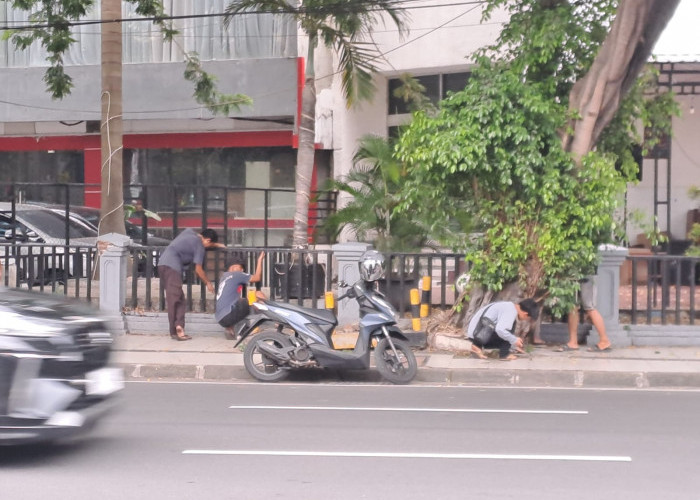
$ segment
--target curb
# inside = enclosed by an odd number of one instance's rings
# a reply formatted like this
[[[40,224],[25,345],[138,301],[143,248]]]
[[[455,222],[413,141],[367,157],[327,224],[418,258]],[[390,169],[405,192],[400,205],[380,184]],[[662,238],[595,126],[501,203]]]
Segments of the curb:
[[[415,382],[426,383],[471,386],[538,388],[641,389],[700,389],[700,373],[624,372],[602,371],[540,370],[475,369],[452,369],[419,367]],[[155,364],[126,364],[116,364],[124,370],[126,380],[135,381],[176,379],[203,381],[243,381],[257,383],[247,372],[243,366]],[[329,369],[300,370],[292,372],[286,382],[323,382],[386,383],[374,368],[367,370],[353,370],[341,371]]]

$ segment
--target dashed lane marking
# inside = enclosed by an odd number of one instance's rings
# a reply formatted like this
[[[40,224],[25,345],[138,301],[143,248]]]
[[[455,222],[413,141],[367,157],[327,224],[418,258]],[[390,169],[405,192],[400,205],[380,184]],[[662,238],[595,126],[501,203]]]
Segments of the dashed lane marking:
[[[279,410],[302,411],[359,411],[382,412],[420,412],[443,413],[495,413],[518,414],[550,414],[573,415],[587,415],[589,411],[583,410],[555,410],[533,409],[510,409],[468,408],[413,408],[391,407],[351,407],[329,406],[281,406],[259,405],[231,405],[228,409],[247,410]]]

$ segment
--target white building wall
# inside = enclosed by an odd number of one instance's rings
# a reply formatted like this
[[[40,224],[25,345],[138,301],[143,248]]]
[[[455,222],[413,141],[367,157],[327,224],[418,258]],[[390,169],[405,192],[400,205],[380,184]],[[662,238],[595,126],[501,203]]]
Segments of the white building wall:
[[[470,56],[478,49],[495,40],[505,19],[503,12],[497,12],[490,21],[481,24],[482,6],[471,4],[461,6],[434,7],[445,3],[434,0],[411,2],[409,34],[402,40],[392,21],[388,21],[385,28],[376,33],[373,39],[386,60],[376,62],[380,72],[375,76],[376,92],[372,101],[361,103],[351,109],[347,109],[340,87],[340,79],[338,75],[334,78],[333,89],[335,95],[333,123],[334,131],[334,176],[340,177],[349,171],[360,138],[365,134],[388,135],[388,80],[406,72],[415,76],[466,71],[470,66]],[[341,197],[339,207],[344,203]]]
[[[700,187],[700,112],[695,111],[695,100],[700,104],[700,96],[676,96],[681,108],[681,116],[673,119],[673,136],[671,144],[671,183],[670,200],[671,220],[670,233],[673,240],[686,239],[686,224],[688,210],[700,207],[700,201],[691,199],[688,195],[688,189],[692,186]],[[627,212],[637,209],[648,215],[650,223],[654,212],[654,161],[645,159],[643,167],[642,181],[635,185],[630,184],[627,195]],[[666,201],[667,189],[666,162],[660,162],[658,181],[658,200]],[[666,205],[660,205],[658,209],[658,226],[661,231],[668,231]],[[634,244],[639,234],[643,232],[639,227],[628,225],[627,232],[630,242]]]

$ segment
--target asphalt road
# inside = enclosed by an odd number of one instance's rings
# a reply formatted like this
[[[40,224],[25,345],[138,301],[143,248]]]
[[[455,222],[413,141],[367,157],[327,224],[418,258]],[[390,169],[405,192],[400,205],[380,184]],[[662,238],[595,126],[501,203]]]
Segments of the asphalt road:
[[[128,383],[122,408],[86,438],[60,445],[0,450],[0,486],[2,498],[35,499],[293,499],[461,499],[465,498],[530,499],[688,499],[700,496],[698,472],[700,392],[485,389],[459,387],[317,384],[277,385],[251,384],[159,383]]]

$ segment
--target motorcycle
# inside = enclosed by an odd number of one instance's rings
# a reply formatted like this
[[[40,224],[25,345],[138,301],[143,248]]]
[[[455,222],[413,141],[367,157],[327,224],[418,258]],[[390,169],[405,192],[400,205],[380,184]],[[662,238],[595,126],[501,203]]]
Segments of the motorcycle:
[[[391,304],[375,289],[373,283],[383,275],[383,257],[377,251],[365,252],[360,264],[362,278],[349,288],[338,300],[349,298],[357,300],[360,310],[359,334],[353,351],[335,349],[331,335],[339,322],[332,311],[305,307],[263,299],[259,299],[251,305],[252,313],[235,325],[234,330],[239,339],[235,346],[240,344],[256,330],[244,349],[244,365],[249,374],[260,381],[273,382],[284,380],[292,369],[316,368],[328,368],[354,370],[370,369],[370,356],[374,342],[375,365],[382,377],[395,384],[406,384],[413,380],[417,372],[417,362],[406,337],[397,325],[397,314]],[[346,287],[346,283],[340,283],[339,287]]]

